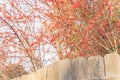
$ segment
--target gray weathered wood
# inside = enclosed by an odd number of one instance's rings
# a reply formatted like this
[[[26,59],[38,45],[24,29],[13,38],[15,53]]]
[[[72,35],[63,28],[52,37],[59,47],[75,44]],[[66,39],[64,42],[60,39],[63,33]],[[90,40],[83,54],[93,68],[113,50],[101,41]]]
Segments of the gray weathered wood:
[[[86,58],[80,57],[82,58],[77,58],[72,60],[72,70],[73,76],[73,80],[82,80],[86,79],[87,80],[88,76],[88,60]]]
[[[100,56],[93,56],[89,58],[88,57],[89,67],[89,71],[90,79],[94,79],[98,80],[102,78],[100,77],[104,77],[104,69],[103,58]]]
[[[68,59],[63,59],[65,60],[61,60],[58,64],[58,68],[59,72],[58,70],[59,76],[59,80],[72,80],[72,74],[71,70],[72,72],[71,68],[72,70],[71,65],[71,61]]]

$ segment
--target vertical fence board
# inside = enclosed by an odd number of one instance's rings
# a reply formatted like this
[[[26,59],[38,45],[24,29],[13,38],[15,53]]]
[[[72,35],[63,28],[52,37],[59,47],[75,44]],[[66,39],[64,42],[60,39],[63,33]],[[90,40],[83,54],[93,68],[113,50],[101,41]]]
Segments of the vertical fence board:
[[[46,79],[47,75],[47,68],[45,66],[43,69],[42,67],[41,74],[42,80],[48,80]]]
[[[43,68],[41,68],[41,69],[36,71],[36,74],[38,77],[37,76],[38,80],[43,80],[43,74],[42,73],[43,69],[42,71]]]
[[[23,80],[19,77],[16,78],[12,79],[9,80]],[[0,78],[0,80],[1,80],[1,79]]]
[[[58,68],[59,72],[58,70],[59,76],[59,80],[72,80],[72,74],[71,70],[72,72],[71,67],[71,61],[68,59],[64,59],[66,60],[61,60],[58,64]]]
[[[36,71],[36,72],[37,77],[38,75],[37,80],[47,80],[47,68],[45,66],[44,68],[40,68],[42,69]]]
[[[82,57],[81,58],[77,58],[72,60],[72,64],[73,70],[72,68],[73,72],[72,70],[73,74],[73,80],[82,80],[86,79],[87,80],[88,76],[88,63],[87,59],[86,59]]]
[[[26,80],[38,80],[36,76],[37,76],[35,72],[33,72],[27,75],[27,79],[23,79]]]
[[[47,67],[47,80],[59,80],[58,71],[58,64],[57,63],[52,65],[51,65]]]
[[[103,77],[105,73],[104,74],[104,69],[103,58],[100,56],[93,56],[89,58],[88,59],[89,65],[89,69],[90,79],[94,79],[98,80],[102,77]]]
[[[20,77],[19,80],[28,80],[27,75],[24,75]]]
[[[113,54],[109,54],[105,55],[104,59],[105,57],[105,64],[106,72],[106,76],[112,76],[110,77],[115,76],[120,76],[120,58],[119,54],[115,53],[111,53]]]

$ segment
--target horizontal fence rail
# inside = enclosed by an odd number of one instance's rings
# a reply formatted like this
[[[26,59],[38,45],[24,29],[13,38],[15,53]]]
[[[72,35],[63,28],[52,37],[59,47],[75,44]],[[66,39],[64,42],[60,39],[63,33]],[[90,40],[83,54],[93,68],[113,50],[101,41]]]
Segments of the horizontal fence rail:
[[[88,58],[81,57],[73,59],[73,60],[66,59],[62,60],[61,61],[48,66],[40,69],[35,72],[12,79],[10,80],[120,80],[120,58],[119,54],[115,53],[110,53],[112,54],[108,54],[103,57],[99,56],[92,56]]]

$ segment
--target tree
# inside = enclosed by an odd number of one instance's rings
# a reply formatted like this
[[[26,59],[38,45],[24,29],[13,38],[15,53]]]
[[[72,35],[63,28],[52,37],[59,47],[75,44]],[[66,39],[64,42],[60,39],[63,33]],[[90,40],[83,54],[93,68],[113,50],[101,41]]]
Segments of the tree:
[[[38,65],[41,67],[43,62],[41,60],[45,58],[41,58],[40,45],[43,45],[43,41],[42,39],[44,34],[42,33],[42,29],[43,29],[39,23],[36,26],[36,19],[40,17],[39,16],[37,13],[38,12],[40,13],[38,9],[36,7],[36,2],[25,1],[9,0],[5,0],[7,1],[2,0],[0,3],[0,29],[1,27],[0,34],[0,40],[1,54],[6,55],[7,57],[7,59],[14,58],[19,58],[18,64],[22,63],[24,61],[31,63],[33,67],[32,68],[31,70],[35,71],[37,68],[36,69],[38,60],[40,64]],[[18,5],[19,4],[21,5]]]
[[[3,78],[12,79],[12,78],[19,77],[23,75],[29,73],[26,71],[25,70],[23,67],[23,66],[16,64],[10,64],[4,67],[6,68],[1,72],[5,75],[3,76],[4,75],[0,75],[2,79]]]
[[[50,43],[53,43],[54,47],[56,45],[57,50],[59,58],[62,59],[67,57],[69,58],[73,58],[77,56],[86,56],[86,57],[90,55],[103,55],[110,52],[114,51],[119,53],[120,47],[119,49],[120,43],[119,38],[120,32],[120,25],[119,27],[120,19],[120,13],[119,4],[120,6],[119,0],[76,0],[48,0],[46,3],[50,10],[45,14],[44,14],[47,18],[48,19],[44,21],[44,25],[49,36],[50,35],[51,35],[51,39]]]

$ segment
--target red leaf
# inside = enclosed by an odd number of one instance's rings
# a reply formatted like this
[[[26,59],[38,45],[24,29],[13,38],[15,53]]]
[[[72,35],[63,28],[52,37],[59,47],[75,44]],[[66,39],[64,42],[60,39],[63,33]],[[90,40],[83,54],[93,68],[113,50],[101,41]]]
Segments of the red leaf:
[[[35,41],[37,42],[32,42],[31,45],[32,46],[36,45],[34,44],[39,44],[39,41]]]
[[[52,42],[56,39],[54,37],[53,40],[52,38],[50,42]]]
[[[89,40],[87,38],[83,38],[82,41],[82,43],[85,43]]]
[[[11,16],[6,16],[6,18],[10,20],[11,18]]]
[[[105,6],[108,5],[108,0],[105,0],[104,3]]]
[[[55,2],[55,0],[47,0],[50,2]]]
[[[88,47],[88,43],[83,43],[84,50],[85,49],[89,48]]]
[[[65,57],[70,59],[71,55],[69,52]]]
[[[72,41],[69,41],[68,44],[71,45],[75,42]]]
[[[79,56],[82,56],[83,58],[84,54],[85,53],[80,52]]]
[[[74,9],[79,7],[80,6],[80,2],[76,2],[72,7]]]
[[[106,36],[104,31],[100,31],[102,32],[100,33],[102,36]]]
[[[13,0],[11,3],[11,6],[15,7],[13,6],[15,6]]]
[[[85,32],[90,31],[93,27],[92,23],[91,25],[87,26],[87,29],[86,27]]]

